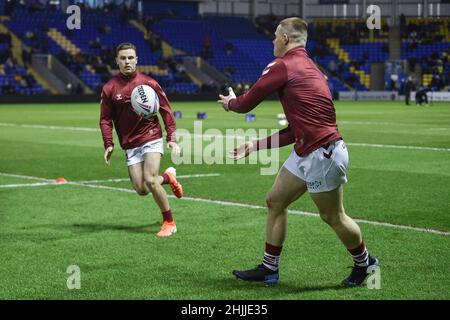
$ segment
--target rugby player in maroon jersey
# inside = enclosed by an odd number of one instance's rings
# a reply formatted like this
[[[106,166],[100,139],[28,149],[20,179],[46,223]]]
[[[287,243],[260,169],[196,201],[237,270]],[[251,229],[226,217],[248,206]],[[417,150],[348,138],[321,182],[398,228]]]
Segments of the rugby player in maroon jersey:
[[[346,173],[348,162],[348,152],[337,126],[334,106],[326,78],[309,57],[305,49],[307,37],[307,23],[298,17],[283,19],[276,29],[274,43],[275,59],[264,69],[261,76],[249,91],[237,98],[231,87],[228,96],[219,95],[219,102],[226,111],[248,113],[267,97],[277,92],[289,125],[274,135],[258,141],[248,141],[229,153],[234,160],[248,156],[251,152],[266,148],[277,148],[294,143],[293,151],[280,170],[273,185],[266,198],[268,210],[265,251],[262,263],[253,269],[242,271],[234,270],[233,274],[242,280],[263,282],[270,285],[279,282],[279,264],[281,253],[287,230],[287,207],[308,192],[318,209],[320,216],[335,232],[354,260],[354,266],[350,275],[342,281],[342,285],[350,287],[362,284],[368,273],[372,273],[378,265],[378,260],[370,256],[362,238],[360,228],[345,212],[343,204],[343,184],[347,183]]]
[[[105,149],[104,160],[106,165],[110,165],[110,158],[114,149],[113,136],[112,131],[114,126],[118,136],[120,145],[125,153],[129,176],[135,190],[140,195],[145,196],[151,193],[161,211],[163,218],[162,228],[156,235],[160,237],[166,237],[176,233],[177,229],[172,214],[166,192],[161,184],[170,184],[173,193],[180,199],[183,195],[183,189],[176,179],[176,170],[172,167],[168,168],[163,174],[159,175],[161,157],[164,153],[164,145],[161,126],[157,117],[145,119],[134,112],[130,101],[132,90],[139,85],[149,85],[157,92],[160,103],[159,112],[163,120],[167,134],[167,147],[172,150],[175,154],[179,154],[180,150],[175,137],[176,123],[170,104],[162,88],[154,79],[139,72],[136,68],[138,60],[136,47],[130,43],[122,43],[116,49],[116,62],[121,72],[103,86],[101,101],[100,126]]]

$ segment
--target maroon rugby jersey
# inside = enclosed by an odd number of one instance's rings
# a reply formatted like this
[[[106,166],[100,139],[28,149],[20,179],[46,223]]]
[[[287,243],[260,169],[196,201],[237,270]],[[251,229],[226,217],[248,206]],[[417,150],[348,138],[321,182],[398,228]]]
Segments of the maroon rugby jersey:
[[[295,149],[297,154],[303,157],[325,144],[341,137],[337,127],[335,111],[330,91],[328,87],[326,78],[309,57],[304,47],[295,47],[287,52],[283,57],[277,58],[267,65],[261,76],[248,92],[230,101],[228,105],[230,110],[241,113],[249,112],[267,97],[277,91],[287,119],[289,126],[279,132],[279,147],[295,142]],[[259,141],[258,148],[272,147],[271,142],[272,137]]]
[[[162,137],[162,130],[157,116],[145,119],[137,115],[133,110],[131,103],[131,95],[132,91],[136,86],[146,84],[153,88],[158,95],[160,104],[159,114],[161,114],[167,133],[167,142],[171,141],[176,142],[175,132],[176,128],[176,122],[171,107],[167,98],[161,87],[154,79],[139,72],[135,71],[132,75],[126,76],[120,73],[103,86],[101,101],[100,125],[105,149],[110,146],[114,146],[112,133],[113,123],[117,133],[121,147],[125,149],[135,148],[150,141],[158,139]]]

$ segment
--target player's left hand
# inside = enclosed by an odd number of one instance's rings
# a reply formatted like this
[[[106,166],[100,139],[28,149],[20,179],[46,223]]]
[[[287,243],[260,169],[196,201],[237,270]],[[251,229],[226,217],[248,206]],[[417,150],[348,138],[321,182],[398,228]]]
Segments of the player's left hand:
[[[228,88],[229,94],[228,96],[220,95],[219,94],[219,99],[217,102],[221,104],[224,109],[224,110],[228,112],[229,110],[228,104],[230,100],[235,99],[236,99],[236,96],[232,88],[230,87]]]
[[[248,156],[248,155],[254,151],[255,151],[255,145],[253,142],[249,141],[242,144],[236,148],[230,151],[229,152],[229,157],[234,160],[238,160]]]
[[[180,155],[180,148],[176,142],[168,142],[167,144],[167,148],[171,149],[173,154],[177,156]]]
[[[113,152],[114,148],[113,146],[109,146],[109,147],[105,149],[104,154],[104,161],[107,166],[111,165],[110,164],[110,159]]]

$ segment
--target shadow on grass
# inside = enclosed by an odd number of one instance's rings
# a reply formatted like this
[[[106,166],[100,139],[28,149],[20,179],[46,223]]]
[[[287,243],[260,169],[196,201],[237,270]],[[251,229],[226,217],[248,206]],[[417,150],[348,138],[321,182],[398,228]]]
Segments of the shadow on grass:
[[[71,230],[76,232],[91,233],[106,231],[120,231],[134,233],[143,233],[156,232],[160,229],[161,223],[157,222],[156,223],[137,226],[132,226],[112,224],[87,223],[85,224],[74,224],[70,225]]]
[[[5,243],[15,243],[19,241],[26,241],[40,243],[69,239],[76,237],[79,233],[86,234],[108,231],[115,231],[131,233],[143,233],[141,234],[155,233],[159,231],[162,223],[156,222],[155,223],[135,226],[114,224],[87,223],[83,224],[48,224],[23,227],[13,232],[0,232],[0,242]],[[68,228],[72,233],[67,233]]]
[[[244,281],[236,278],[230,274],[230,278],[210,279],[205,280],[204,285],[207,286],[212,286],[215,288],[219,287],[223,290],[234,291],[233,295],[238,291],[245,291],[246,295],[251,294],[269,293],[269,289],[271,294],[290,295],[298,295],[304,293],[321,292],[327,291],[330,292],[335,292],[350,289],[340,285],[339,283],[327,283],[315,285],[313,284],[291,284],[282,280],[277,284],[273,286],[268,286],[262,283]],[[294,298],[299,298],[298,296]]]

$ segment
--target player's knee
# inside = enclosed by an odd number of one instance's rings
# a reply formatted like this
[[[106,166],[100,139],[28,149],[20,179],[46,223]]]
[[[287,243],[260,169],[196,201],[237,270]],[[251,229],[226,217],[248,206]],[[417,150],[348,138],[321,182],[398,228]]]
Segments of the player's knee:
[[[158,182],[158,176],[148,175],[150,176],[145,176],[144,179],[145,183],[150,190],[151,191],[155,190],[155,189],[159,183]]]
[[[148,188],[144,188],[146,187],[142,185],[143,186],[135,186],[135,190],[137,194],[141,196],[145,196],[149,194],[149,192]]]
[[[274,204],[273,197],[269,192],[266,196],[266,204],[269,209]]]
[[[140,189],[136,190],[136,193],[141,196],[145,196],[149,194],[149,191],[143,189]]]
[[[285,206],[282,201],[281,201],[275,196],[271,193],[268,193],[266,196],[266,203],[268,208],[271,209],[280,210],[285,209]]]

